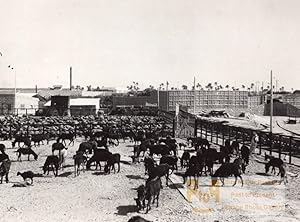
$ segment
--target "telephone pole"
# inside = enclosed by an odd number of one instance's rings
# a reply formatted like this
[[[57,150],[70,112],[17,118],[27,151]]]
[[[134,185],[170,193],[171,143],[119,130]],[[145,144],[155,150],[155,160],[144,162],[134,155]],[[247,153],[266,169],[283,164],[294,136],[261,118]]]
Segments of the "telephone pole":
[[[273,125],[273,80],[272,69],[270,75],[271,73],[270,88],[270,155],[272,155],[272,151],[273,137],[272,133]]]

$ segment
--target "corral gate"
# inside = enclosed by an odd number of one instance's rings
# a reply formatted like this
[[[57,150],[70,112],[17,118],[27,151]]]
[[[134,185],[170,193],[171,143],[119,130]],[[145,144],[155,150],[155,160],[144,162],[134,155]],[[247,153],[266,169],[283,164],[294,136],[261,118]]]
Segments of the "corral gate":
[[[187,112],[187,110],[185,110],[183,106],[179,105],[176,109],[175,124],[175,137],[180,138],[194,137],[195,120],[195,116],[194,115]]]

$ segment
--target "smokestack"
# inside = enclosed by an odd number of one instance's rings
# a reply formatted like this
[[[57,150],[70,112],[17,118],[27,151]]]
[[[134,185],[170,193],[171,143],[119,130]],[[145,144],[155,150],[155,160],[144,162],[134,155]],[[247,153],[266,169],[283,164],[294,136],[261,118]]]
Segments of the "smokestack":
[[[38,93],[37,85],[35,85],[35,93]]]
[[[72,90],[72,67],[70,67],[70,90]]]

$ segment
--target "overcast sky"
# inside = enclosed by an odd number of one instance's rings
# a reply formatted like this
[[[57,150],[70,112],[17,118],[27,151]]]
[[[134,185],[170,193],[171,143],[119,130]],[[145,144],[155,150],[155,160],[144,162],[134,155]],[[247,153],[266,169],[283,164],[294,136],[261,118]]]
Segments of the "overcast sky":
[[[133,81],[138,81],[143,88],[151,84],[157,86],[162,82],[169,81],[170,86],[179,87],[183,84],[192,85],[194,75],[199,83],[203,85],[212,82],[239,87],[243,84],[248,86],[252,83],[265,81],[265,86],[269,80],[270,70],[272,69],[279,86],[283,86],[287,89],[300,88],[300,0],[294,0],[106,0],[0,0],[0,59],[0,87],[14,87],[14,72],[6,67],[10,64],[16,68],[17,78],[17,87],[47,87],[57,83],[69,87],[69,67],[73,66],[73,85],[112,86],[127,86]]]

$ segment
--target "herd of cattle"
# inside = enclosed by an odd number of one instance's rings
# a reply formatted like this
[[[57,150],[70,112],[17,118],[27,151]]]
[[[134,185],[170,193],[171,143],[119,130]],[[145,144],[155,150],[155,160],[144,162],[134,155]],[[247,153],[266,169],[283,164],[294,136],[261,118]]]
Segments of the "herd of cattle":
[[[144,184],[137,188],[137,194],[136,203],[139,210],[146,208],[146,214],[151,208],[151,203],[156,202],[158,207],[160,190],[162,186],[161,178],[165,176],[167,187],[170,174],[178,170],[178,163],[184,171],[182,175],[184,184],[188,178],[194,177],[195,183],[194,190],[198,185],[198,177],[209,174],[212,178],[212,186],[216,185],[218,177],[224,186],[224,178],[231,176],[235,177],[234,187],[239,177],[243,186],[242,174],[246,172],[246,168],[249,163],[250,148],[235,141],[226,140],[224,146],[220,146],[218,150],[211,147],[211,145],[206,139],[198,137],[187,138],[186,142],[182,143],[171,137],[171,129],[161,118],[153,117],[101,116],[97,118],[90,116],[73,118],[51,117],[20,117],[8,116],[0,120],[0,137],[4,140],[11,140],[12,148],[18,147],[16,151],[20,162],[22,155],[27,155],[29,161],[31,154],[35,160],[39,157],[33,150],[31,146],[37,146],[55,140],[52,146],[52,155],[47,156],[43,167],[44,175],[52,171],[57,177],[59,168],[63,169],[68,145],[73,144],[76,137],[84,137],[85,141],[81,143],[73,158],[74,162],[75,176],[79,175],[80,170],[89,170],[94,162],[95,168],[99,166],[101,171],[101,162],[105,162],[104,172],[109,174],[111,170],[116,171],[115,167],[117,163],[119,173],[121,156],[119,153],[110,153],[109,146],[119,146],[120,140],[128,140],[134,144],[134,154],[132,158],[133,162],[138,162],[142,159],[145,166],[145,172],[148,176]],[[5,153],[6,147],[0,143],[0,170],[1,184],[4,176],[7,183],[11,164],[10,157]],[[285,165],[281,159],[266,155],[266,160],[270,160],[265,166],[266,174],[271,166],[273,172],[278,166],[282,181],[286,182],[286,174]],[[32,171],[17,172],[23,179],[32,183],[35,175]],[[137,216],[135,220],[131,219],[130,221],[147,221]],[[214,171],[214,167],[216,163],[220,164],[219,168]],[[184,148],[181,156],[178,155],[178,150]]]

